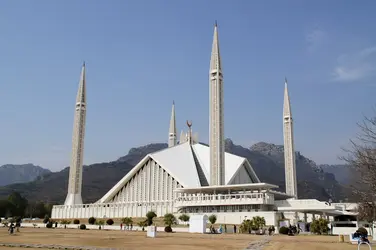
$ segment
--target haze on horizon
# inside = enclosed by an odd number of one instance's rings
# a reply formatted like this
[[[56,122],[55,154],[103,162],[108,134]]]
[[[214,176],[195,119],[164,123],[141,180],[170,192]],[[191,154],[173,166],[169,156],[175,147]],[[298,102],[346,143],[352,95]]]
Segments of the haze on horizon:
[[[187,119],[193,121],[193,130],[199,133],[200,141],[208,142],[209,108],[209,65],[214,21],[218,21],[222,63],[224,76],[225,136],[238,144],[248,147],[259,141],[283,144],[282,121],[284,78],[288,79],[295,133],[295,149],[318,163],[339,164],[338,156],[342,154],[341,147],[348,145],[348,140],[356,135],[358,129],[356,123],[362,120],[363,114],[372,115],[376,82],[376,35],[372,31],[375,18],[376,1],[366,0],[359,4],[351,0],[315,1],[233,1],[215,0],[185,2],[169,0],[95,1],[28,1],[5,0],[0,2],[0,105],[1,123],[0,164],[21,164],[30,162],[55,171],[69,165],[75,101],[82,62],[87,61],[87,113],[84,164],[111,161],[126,154],[130,148],[154,142],[167,142],[172,101],[175,99],[178,136]]]

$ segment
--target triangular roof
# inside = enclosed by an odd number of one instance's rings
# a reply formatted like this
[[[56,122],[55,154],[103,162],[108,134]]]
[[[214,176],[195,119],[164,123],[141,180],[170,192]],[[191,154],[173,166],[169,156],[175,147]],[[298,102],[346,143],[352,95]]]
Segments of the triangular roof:
[[[185,142],[147,155],[112,188],[97,202],[103,203],[108,202],[112,196],[116,194],[137,172],[149,159],[153,159],[159,165],[184,187],[195,188],[203,186],[202,182],[202,178],[206,179],[206,183],[210,181],[210,150],[208,146],[201,144],[196,144],[190,145],[189,142]],[[259,183],[260,181],[246,158],[240,157],[229,153],[225,153],[225,178],[226,184],[229,184],[239,170],[244,166],[250,174],[250,179],[255,183]],[[195,159],[196,156],[197,162]]]

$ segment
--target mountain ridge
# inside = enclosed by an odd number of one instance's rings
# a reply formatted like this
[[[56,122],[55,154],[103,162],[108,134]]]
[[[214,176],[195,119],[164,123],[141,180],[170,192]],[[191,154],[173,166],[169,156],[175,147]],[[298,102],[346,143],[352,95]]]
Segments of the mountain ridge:
[[[7,164],[0,166],[0,186],[11,185],[9,184],[19,183],[23,183],[32,181],[36,179],[37,178],[41,178],[46,174],[52,172],[48,169],[43,168],[40,166],[35,165],[31,163],[26,163],[28,164]]]
[[[110,162],[92,164],[83,168],[83,191],[82,195],[85,203],[89,203],[97,201],[107,192],[143,158],[148,154],[167,148],[167,143],[152,143],[139,147],[131,148],[128,153],[114,161]],[[261,181],[273,184],[278,185],[280,191],[284,191],[284,161],[283,146],[264,142],[257,143],[247,148],[234,144],[231,139],[226,139],[225,144],[226,152],[232,153],[239,156],[247,158]],[[313,161],[296,152],[298,187],[298,194],[299,198],[316,198],[320,200],[340,200],[346,197],[345,189],[337,182],[334,174],[325,172],[322,168]],[[69,167],[67,167],[58,172],[51,172],[34,181],[26,183],[21,183],[0,187],[0,197],[6,196],[12,191],[16,191],[20,193],[30,200],[41,201],[57,204],[61,204],[65,199],[68,182]]]

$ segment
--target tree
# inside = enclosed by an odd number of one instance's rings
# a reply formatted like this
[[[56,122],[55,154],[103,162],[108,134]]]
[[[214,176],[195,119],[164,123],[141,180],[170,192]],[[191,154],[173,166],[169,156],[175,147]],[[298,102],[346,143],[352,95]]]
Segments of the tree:
[[[179,216],[179,220],[180,220],[186,223],[187,222],[189,221],[190,217],[190,216],[186,214],[182,214]]]
[[[265,219],[264,217],[256,216],[252,218],[252,222],[253,228],[251,229],[256,230],[257,230],[261,228],[266,225]]]
[[[50,217],[46,214],[44,218],[43,223],[45,223],[45,224],[49,222],[50,221]]]
[[[208,219],[211,224],[214,225],[217,220],[217,216],[215,214],[211,214],[213,215],[210,215]]]
[[[352,191],[358,201],[358,220],[365,220],[371,222],[376,220],[376,116],[372,118],[366,117],[365,116],[362,122],[357,124],[360,131],[354,140],[350,140],[350,147],[344,150],[347,155],[340,158],[348,164],[348,166],[358,173],[359,177],[351,187]]]
[[[122,220],[122,224],[123,223],[127,226],[131,225],[132,223],[133,225],[133,221],[131,217],[124,217],[126,218],[122,218],[121,222]]]
[[[176,225],[177,224],[177,220],[175,216],[173,214],[169,213],[168,213],[164,215],[164,222],[166,226],[170,226],[171,227],[172,225]]]
[[[11,205],[12,203],[12,207],[11,210],[12,216],[23,216],[26,208],[28,204],[28,201],[17,192],[13,192],[8,196],[8,200]]]
[[[153,219],[158,216],[156,214],[154,211],[150,211],[146,214],[146,218],[147,226],[151,226],[153,223]]]

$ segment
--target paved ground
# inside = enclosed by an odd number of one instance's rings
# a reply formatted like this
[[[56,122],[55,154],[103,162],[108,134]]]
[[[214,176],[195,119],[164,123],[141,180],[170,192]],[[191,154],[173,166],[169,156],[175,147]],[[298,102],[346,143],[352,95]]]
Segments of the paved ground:
[[[0,250],[23,249],[26,247],[29,249],[102,249],[134,249],[141,250],[152,249],[181,250],[207,250],[211,249],[230,250],[241,250],[245,249],[254,250],[353,250],[357,249],[357,247],[348,243],[338,243],[338,236],[297,236],[293,237],[282,235],[270,236],[261,236],[242,234],[225,234],[221,235],[177,233],[159,233],[157,238],[146,238],[146,232],[141,232],[94,230],[62,229],[30,228],[22,228],[20,233],[16,233],[16,235],[9,235],[6,228],[1,227],[0,230]]]

